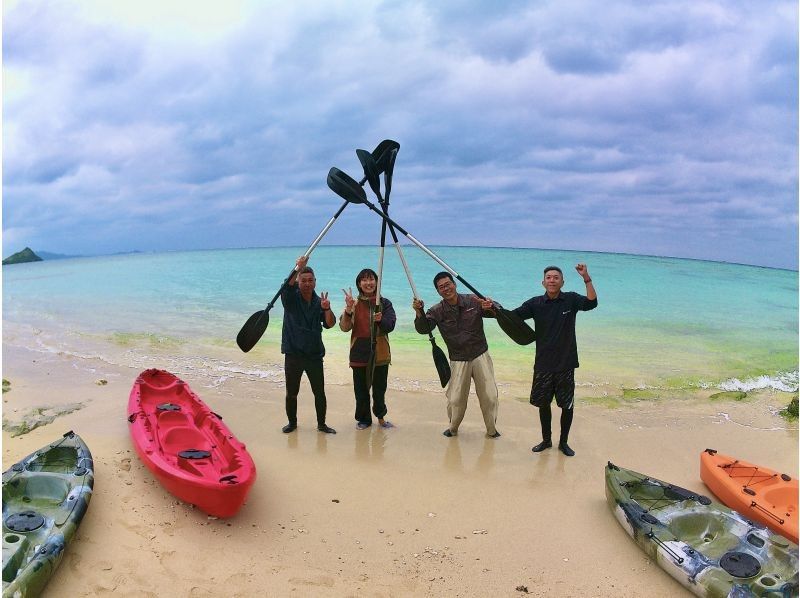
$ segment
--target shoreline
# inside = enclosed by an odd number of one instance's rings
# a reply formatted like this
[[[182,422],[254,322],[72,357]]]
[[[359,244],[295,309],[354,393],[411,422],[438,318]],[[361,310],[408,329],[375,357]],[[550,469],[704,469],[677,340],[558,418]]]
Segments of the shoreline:
[[[283,356],[280,352],[280,325],[272,325],[259,343],[247,354],[242,353],[232,340],[215,338],[177,338],[145,333],[99,333],[76,330],[54,330],[43,322],[41,327],[4,322],[3,345],[5,350],[38,352],[43,359],[56,354],[73,359],[77,368],[93,369],[116,366],[140,370],[156,367],[187,375],[195,373],[205,381],[203,388],[215,388],[238,380],[283,383]],[[638,376],[626,366],[598,363],[594,355],[589,359],[582,356],[589,351],[581,351],[583,366],[576,371],[576,397],[586,402],[611,406],[643,401],[675,398],[707,400],[716,393],[738,390],[751,395],[774,394],[779,402],[787,404],[798,392],[798,370],[766,372],[754,368],[749,375],[720,371],[717,377],[695,376],[679,367],[657,364],[662,373]],[[391,341],[393,358],[389,373],[389,390],[400,392],[415,390],[443,393],[434,369],[428,338],[418,335],[414,344],[398,343],[394,336]],[[497,347],[490,341],[490,349],[501,399],[527,401],[532,377],[533,347]],[[350,387],[352,383],[347,357],[349,335],[330,333],[322,336],[326,346],[325,367],[326,385]],[[437,337],[437,345],[447,353],[442,339]]]
[[[95,494],[86,517],[45,594],[106,595],[245,596],[263,594],[414,596],[525,595],[515,588],[525,586],[531,595],[578,595],[617,596],[622,587],[630,597],[688,595],[684,589],[645,557],[608,511],[603,492],[603,466],[609,461],[708,495],[699,477],[699,453],[709,447],[787,472],[798,471],[798,424],[786,422],[774,412],[785,393],[757,391],[744,401],[696,400],[702,396],[623,402],[614,408],[585,398],[578,401],[570,443],[578,454],[570,459],[553,449],[534,456],[529,448],[540,440],[537,412],[527,401],[525,384],[502,388],[497,440],[487,440],[476,398],[472,395],[459,436],[448,440],[440,434],[446,426],[445,397],[430,363],[431,387],[412,388],[400,367],[392,366],[387,404],[394,429],[355,430],[352,389],[345,361],[332,353],[326,360],[328,423],[339,431],[332,437],[316,432],[312,396],[304,380],[298,403],[299,430],[286,436],[279,431],[284,422],[281,362],[260,351],[252,360],[278,370],[274,376],[229,377],[223,381],[197,358],[191,363],[192,343],[180,346],[185,372],[176,371],[248,446],[259,474],[245,507],[231,520],[213,520],[167,493],[137,458],[128,435],[125,409],[132,382],[141,369],[158,366],[175,349],[123,349],[118,364],[56,351],[35,352],[3,343],[4,376],[12,386],[3,396],[3,417],[13,420],[30,407],[79,404],[83,407],[19,437],[3,432],[3,468],[72,428],[88,442],[96,464]]]

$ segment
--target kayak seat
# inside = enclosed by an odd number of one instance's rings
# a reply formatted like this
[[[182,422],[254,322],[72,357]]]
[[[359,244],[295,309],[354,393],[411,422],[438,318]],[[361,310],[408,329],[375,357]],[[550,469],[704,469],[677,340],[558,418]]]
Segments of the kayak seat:
[[[771,506],[773,505],[779,509],[790,512],[794,510],[793,504],[797,499],[797,492],[790,487],[784,486],[782,487],[773,487],[765,490],[761,495],[766,503],[767,503]]]
[[[168,372],[162,370],[153,369],[144,371],[136,381],[146,386],[161,392],[171,387],[177,386],[179,381]]]
[[[53,504],[61,504],[68,496],[70,489],[68,482],[61,477],[53,475],[42,474],[28,478],[24,486],[18,488],[15,494],[24,497],[34,497],[38,500],[44,500]]]
[[[170,428],[176,426],[187,426],[192,422],[189,416],[183,412],[179,411],[168,411],[157,411],[157,419],[159,427]]]
[[[727,528],[722,519],[711,517],[701,512],[690,512],[673,517],[668,524],[669,530],[680,540],[690,545],[702,547],[703,554],[713,559],[717,559],[739,545],[741,539]]]
[[[195,428],[187,426],[170,427],[160,438],[162,450],[165,454],[176,455],[183,450],[193,449],[210,451],[211,447],[206,437]]]

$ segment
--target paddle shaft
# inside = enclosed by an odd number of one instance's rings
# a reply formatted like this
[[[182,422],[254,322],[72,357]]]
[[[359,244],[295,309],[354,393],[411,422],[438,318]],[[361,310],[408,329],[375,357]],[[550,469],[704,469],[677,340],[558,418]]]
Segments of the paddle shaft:
[[[308,248],[303,255],[303,257],[309,256],[321,241],[333,225],[337,219],[346,207],[349,202],[345,201],[336,212],[329,220]],[[277,292],[270,302],[267,305],[265,311],[271,310],[281,293],[298,270],[297,265],[286,278]],[[363,179],[360,184],[363,184]]]
[[[381,216],[388,225],[399,231],[407,238],[435,261],[441,265],[445,270],[460,281],[478,297],[483,300],[485,296],[463,278],[451,267],[432,251],[423,244],[385,213],[366,199],[362,202],[369,208]]]
[[[419,299],[418,293],[407,263],[402,250],[393,224],[389,223],[388,226],[396,249],[410,286],[415,299]],[[381,206],[384,208],[384,213],[388,212],[388,201]],[[432,340],[432,332],[428,324],[428,335]],[[386,220],[383,221],[386,225]]]

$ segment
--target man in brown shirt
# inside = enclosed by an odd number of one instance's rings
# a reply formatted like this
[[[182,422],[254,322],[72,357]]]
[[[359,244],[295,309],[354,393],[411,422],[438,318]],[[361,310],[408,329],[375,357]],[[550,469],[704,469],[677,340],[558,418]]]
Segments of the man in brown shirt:
[[[483,326],[483,317],[494,317],[492,299],[479,300],[475,295],[457,294],[455,281],[449,273],[441,272],[434,277],[434,286],[443,300],[424,313],[424,302],[415,298],[412,305],[416,313],[415,328],[418,333],[423,334],[438,326],[448,350],[452,375],[446,393],[448,401],[447,409],[450,425],[443,434],[448,437],[456,436],[466,410],[471,381],[474,381],[488,436],[495,439],[501,435],[496,428],[498,405],[498,392]]]

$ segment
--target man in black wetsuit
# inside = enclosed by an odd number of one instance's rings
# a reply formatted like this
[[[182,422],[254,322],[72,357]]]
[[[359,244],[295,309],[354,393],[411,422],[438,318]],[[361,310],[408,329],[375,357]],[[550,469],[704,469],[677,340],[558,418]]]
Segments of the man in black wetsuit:
[[[586,296],[571,292],[560,292],[565,282],[560,268],[551,265],[545,268],[542,284],[546,291],[544,295],[532,297],[513,311],[523,319],[534,318],[536,334],[536,352],[530,402],[538,407],[543,441],[532,448],[532,452],[540,452],[551,447],[551,403],[554,396],[557,404],[561,409],[559,450],[567,456],[574,456],[575,452],[568,446],[568,436],[573,417],[575,383],[574,372],[579,366],[575,330],[576,312],[592,310],[597,306],[597,296],[585,264],[579,263],[574,267],[586,285]]]

